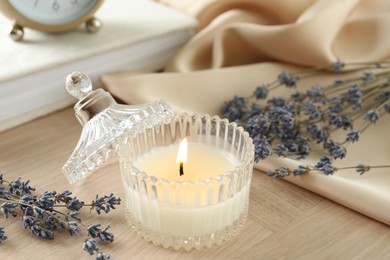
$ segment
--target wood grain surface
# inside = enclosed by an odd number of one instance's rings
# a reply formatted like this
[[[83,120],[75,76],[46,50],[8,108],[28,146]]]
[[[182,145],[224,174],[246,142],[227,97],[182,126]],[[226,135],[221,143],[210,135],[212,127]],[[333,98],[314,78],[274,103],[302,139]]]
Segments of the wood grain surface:
[[[115,237],[114,243],[100,246],[103,251],[111,252],[112,259],[317,259],[390,259],[390,227],[369,218],[317,195],[282,180],[272,180],[260,172],[254,171],[251,189],[249,219],[241,233],[221,246],[210,249],[187,251],[176,251],[159,247],[145,241],[132,232],[126,222],[122,205],[110,214],[97,216],[86,208],[81,215],[86,223],[95,223],[110,224]],[[69,108],[0,134],[0,170],[8,180],[18,177],[31,180],[31,184],[40,192],[48,190],[70,190],[84,201],[91,201],[97,193],[101,195],[113,192],[123,198],[123,193],[118,162],[113,162],[78,184],[70,185],[62,174],[61,169],[73,150],[79,138],[81,128],[73,114],[73,109]],[[28,230],[24,230],[20,219],[5,219],[0,215],[0,226],[4,227],[9,239],[0,245],[0,259],[90,259],[86,253],[82,251],[82,244],[85,238],[84,231],[76,237],[70,237],[66,232],[58,233],[53,241],[43,241],[33,236]]]

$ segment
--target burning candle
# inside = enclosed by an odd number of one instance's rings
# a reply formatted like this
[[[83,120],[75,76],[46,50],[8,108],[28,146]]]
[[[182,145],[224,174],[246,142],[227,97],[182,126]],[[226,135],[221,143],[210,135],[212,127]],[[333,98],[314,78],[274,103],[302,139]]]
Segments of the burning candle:
[[[137,168],[141,171],[155,177],[171,181],[181,181],[179,182],[204,180],[222,175],[232,170],[240,164],[236,157],[220,148],[202,143],[197,141],[188,143],[187,137],[180,142],[168,146],[158,147],[140,157],[135,160],[134,165]]]
[[[223,242],[239,230],[246,218],[248,207],[250,185],[253,163],[253,145],[250,139],[243,129],[218,118],[203,117],[182,115],[175,118],[172,123],[162,125],[148,132],[126,139],[120,150],[122,177],[124,182],[126,203],[128,221],[133,228],[147,240],[151,240],[156,244],[161,244],[165,247],[183,248],[187,249],[207,247]],[[205,125],[212,126],[218,129],[201,132]],[[183,132],[178,132],[178,127]]]

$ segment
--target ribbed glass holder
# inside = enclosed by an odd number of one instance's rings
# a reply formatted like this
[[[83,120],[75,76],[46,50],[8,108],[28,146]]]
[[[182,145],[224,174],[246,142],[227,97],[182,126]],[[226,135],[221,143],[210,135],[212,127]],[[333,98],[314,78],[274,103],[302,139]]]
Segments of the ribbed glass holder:
[[[127,135],[122,137],[119,150],[122,179],[125,191],[126,215],[129,224],[136,232],[146,240],[166,248],[171,247],[177,250],[183,248],[187,250],[218,245],[236,235],[246,221],[248,209],[250,185],[253,170],[254,150],[252,140],[244,130],[236,125],[218,117],[182,114],[174,116],[170,122],[161,124],[136,135]],[[237,162],[232,169],[221,175],[195,181],[187,181],[169,180],[150,175],[139,170],[135,164],[138,158],[151,152],[154,148],[162,149],[176,143],[187,136],[188,141],[215,147]],[[204,164],[208,163],[206,158]]]

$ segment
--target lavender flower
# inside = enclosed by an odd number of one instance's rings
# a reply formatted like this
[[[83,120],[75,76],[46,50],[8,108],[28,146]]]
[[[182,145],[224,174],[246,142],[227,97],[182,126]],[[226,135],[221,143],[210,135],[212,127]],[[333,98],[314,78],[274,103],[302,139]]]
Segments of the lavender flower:
[[[100,229],[101,224],[94,224],[87,227],[88,236],[92,237],[93,238],[99,238],[101,242],[110,242],[112,243],[114,239],[114,237],[112,233],[108,232],[107,231],[110,226],[108,224],[104,229]]]
[[[371,72],[364,72],[363,80],[365,84],[369,84],[371,82],[375,79],[375,75]]]
[[[356,171],[357,172],[361,175],[362,175],[366,172],[370,170],[372,168],[369,166],[367,166],[363,164],[359,164],[358,166],[357,164]]]
[[[97,193],[95,201],[92,202],[92,206],[91,209],[95,209],[98,214],[100,214],[102,210],[103,211],[106,213],[110,212],[110,209],[115,209],[115,205],[120,205],[121,199],[116,197],[111,193],[109,196],[105,195],[106,196],[99,197]]]
[[[322,155],[320,159],[315,166],[315,168],[319,170],[325,174],[328,175],[330,175],[334,173],[336,169],[332,166],[332,160],[329,156],[325,155]]]
[[[107,198],[106,196],[106,209],[105,213],[108,213],[110,211],[110,207],[111,209],[115,209],[115,206],[113,205],[120,205],[121,201],[121,199],[117,197],[116,198],[112,192]]]
[[[267,174],[267,176],[274,178],[282,178],[288,176],[290,174],[290,170],[287,168],[283,166],[278,168],[273,171],[269,171]]]
[[[384,110],[389,113],[390,113],[390,103],[388,103],[384,105]]]
[[[297,169],[293,170],[293,175],[295,176],[299,176],[307,174],[310,172],[310,168],[308,166],[300,165],[299,165]]]
[[[29,193],[28,193],[24,195],[23,195],[20,201],[20,203],[27,204],[31,204],[35,202],[37,198],[37,197]]]
[[[16,211],[17,205],[16,203],[15,203],[6,202],[1,205],[1,210],[5,218],[7,219],[9,215],[16,217],[18,215]]]
[[[325,145],[325,149],[326,147],[330,153],[330,154],[333,158],[334,159],[343,159],[346,155],[346,149],[340,145],[332,141],[330,141]]]
[[[259,104],[253,103],[251,107],[251,111],[253,115],[261,115],[263,113],[264,109],[264,107],[263,106]],[[239,119],[238,121],[240,122]],[[238,125],[240,125],[239,123]]]
[[[309,115],[309,118],[312,120],[316,120],[321,118],[322,117],[322,113],[318,110],[318,107],[313,103],[310,102],[302,104],[301,108],[303,113],[306,115]]]
[[[346,93],[342,95],[342,102],[346,102],[350,104],[351,104],[353,109],[358,109],[362,107],[362,101],[363,103],[362,97],[363,99],[363,94],[362,92],[359,84],[355,84],[351,85]]]
[[[34,215],[36,218],[40,218],[41,219],[45,218],[46,214],[46,211],[43,209],[39,207],[35,206],[33,208]]]
[[[343,112],[344,110],[343,106],[342,106],[340,98],[336,97],[333,97],[328,99],[328,106],[329,112],[337,114]]]
[[[322,143],[320,142],[326,143],[329,137],[329,135],[327,131],[323,129],[318,125],[316,124],[311,125],[307,126],[307,130],[311,137],[312,138],[318,143]]]
[[[266,85],[263,84],[259,86],[255,89],[254,94],[257,100],[258,99],[264,99],[266,98],[268,94],[268,90]]]
[[[332,163],[332,158],[327,155],[322,155],[320,158],[320,159],[316,165],[315,167],[318,168],[320,168],[325,165],[331,165]]]
[[[95,258],[95,260],[110,260],[111,258],[110,254],[101,252],[99,252]]]
[[[337,129],[341,128],[345,130],[349,129],[353,129],[353,124],[351,120],[348,115],[344,114],[329,113],[328,118],[329,116],[329,125],[334,125]]]
[[[279,83],[286,86],[290,88],[295,87],[296,87],[297,82],[298,80],[296,76],[286,71],[282,71],[278,76]]]
[[[62,202],[67,203],[73,198],[69,196],[73,193],[67,190],[66,190],[62,192],[58,194],[57,194],[55,198],[56,202]]]
[[[34,218],[30,216],[26,215],[22,217],[23,225],[24,229],[31,228],[35,223]]]
[[[78,234],[79,230],[77,222],[73,221],[70,221],[67,223],[68,225],[69,232],[71,236],[76,236]]]
[[[40,232],[40,236],[43,240],[47,239],[51,240],[54,239],[54,232],[52,230],[45,228],[43,228]]]
[[[369,121],[374,124],[378,121],[379,117],[378,113],[374,110],[369,110],[369,112],[368,110],[364,116],[364,119]]]
[[[300,107],[298,103],[289,103],[291,104],[286,104],[284,107],[284,108],[291,116],[295,116],[299,115],[299,113]]]
[[[341,85],[345,83],[345,81],[341,79],[336,79],[334,82],[335,85]]]
[[[4,188],[0,186],[0,198],[7,198],[7,193],[4,189]]]
[[[319,85],[313,85],[308,91],[307,89],[306,96],[313,102],[323,103],[323,105],[326,101],[326,99],[324,95],[324,91],[323,86]]]
[[[50,191],[45,191],[39,198],[39,202],[38,200],[39,205],[41,208],[49,210],[52,209],[55,203],[55,198],[56,192],[54,191],[48,192]]]
[[[280,108],[284,107],[287,103],[286,99],[282,97],[274,97],[267,100],[267,103],[274,106],[275,107],[280,107]]]
[[[231,121],[234,121],[248,115],[248,105],[246,99],[242,97],[239,97],[235,96],[232,101],[227,102],[223,105],[222,110],[223,115]]]
[[[302,102],[305,98],[306,97],[305,94],[302,93],[297,91],[296,93],[295,91],[295,93],[291,95],[291,99],[295,102],[299,102],[298,103]]]
[[[330,165],[326,165],[320,169],[318,170],[321,170],[324,174],[329,175],[335,174],[334,173],[336,170],[337,169]]]
[[[359,131],[355,129],[352,130],[352,131],[347,134],[347,138],[346,140],[348,141],[355,142],[359,141]]]
[[[84,202],[77,199],[77,197],[73,198],[67,203],[67,208],[72,211],[78,211],[83,207],[84,203]]]
[[[257,163],[260,159],[264,159],[268,157],[271,153],[271,152],[269,148],[269,144],[267,140],[256,137],[253,141],[255,150],[255,160]]]
[[[281,157],[287,157],[289,150],[285,145],[281,144],[279,145],[275,148],[274,149],[274,153]]]
[[[98,253],[99,251],[99,247],[97,246],[96,241],[95,239],[89,239],[85,241],[83,245],[83,250],[90,254],[91,255],[95,254],[94,253],[94,252]]]
[[[110,229],[110,225],[108,225],[102,230],[101,230],[98,237],[99,237],[100,241],[104,242],[108,242],[112,243],[114,240],[114,235],[112,233],[108,232],[107,231],[109,227]]]
[[[341,72],[343,69],[345,65],[345,64],[340,61],[340,60],[336,60],[338,61],[332,62],[331,66],[332,66],[335,72]]]
[[[390,100],[390,91],[385,91],[381,92],[375,99],[377,99],[375,100],[381,103],[383,103]]]
[[[33,234],[37,237],[42,238],[40,239],[46,240],[46,239],[50,240],[54,239],[54,232],[46,227],[43,223],[37,222],[36,223],[32,225],[31,229],[32,233]]]
[[[58,218],[57,218],[52,215],[49,215],[44,222],[45,226],[50,230],[52,230],[61,229],[65,227],[65,224],[61,223],[64,221],[59,221]]]
[[[18,196],[23,195],[27,193],[30,193],[36,189],[30,186],[29,185],[29,180],[28,180],[25,182],[21,182],[21,178],[16,178],[9,184],[9,188],[8,192],[10,193]]]
[[[79,222],[81,222],[81,219],[76,216],[80,213],[77,211],[72,211],[69,213],[69,217],[67,219],[68,221],[72,221],[75,220]]]
[[[3,229],[5,228],[0,227],[0,244],[4,242],[7,238],[7,235],[6,237],[5,233]]]
[[[281,126],[287,131],[288,131],[292,130],[295,126],[295,120],[291,113],[288,112],[290,111],[286,111],[286,112],[278,116],[278,120],[279,120]]]
[[[247,132],[252,133],[252,135],[256,135],[260,130],[261,119],[260,116],[256,116],[249,118],[249,119],[244,127]]]
[[[300,142],[298,138],[298,148],[296,154],[297,152],[298,158],[296,159],[301,160],[299,159],[304,159],[308,156],[310,152],[310,148],[308,143],[307,141],[302,139]]]

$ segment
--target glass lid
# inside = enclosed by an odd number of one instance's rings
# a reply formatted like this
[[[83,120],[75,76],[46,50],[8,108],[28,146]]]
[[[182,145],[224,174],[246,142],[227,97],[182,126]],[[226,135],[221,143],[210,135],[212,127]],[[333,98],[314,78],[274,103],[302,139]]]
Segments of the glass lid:
[[[79,72],[74,72],[66,77],[66,88],[68,93],[80,100],[74,105],[75,115],[83,127],[81,135],[77,145],[75,149],[70,157],[63,167],[63,172],[70,182],[74,183],[84,178],[89,174],[103,165],[111,158],[117,156],[118,144],[119,138],[125,133],[132,131],[135,133],[144,131],[160,124],[169,122],[174,114],[172,110],[168,104],[162,100],[156,101],[152,103],[139,105],[124,105],[118,104],[110,94],[102,89],[92,90],[92,83],[88,76]]]

